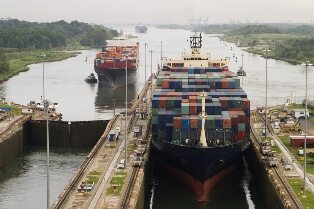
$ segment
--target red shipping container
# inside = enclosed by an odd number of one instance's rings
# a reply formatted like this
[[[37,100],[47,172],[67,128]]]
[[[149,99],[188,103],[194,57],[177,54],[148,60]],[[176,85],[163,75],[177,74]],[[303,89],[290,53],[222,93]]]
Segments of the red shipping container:
[[[166,104],[167,98],[165,97],[160,97],[159,100],[159,108],[166,108],[167,105]]]
[[[195,116],[195,118],[191,118],[190,121],[190,127],[193,128],[198,128],[198,120]]]
[[[196,85],[202,85],[202,80],[198,79],[196,79],[195,82]]]
[[[238,137],[240,140],[245,138],[245,131],[238,131]]]
[[[197,96],[189,96],[189,102],[192,103],[196,103],[197,101]]]
[[[177,129],[181,129],[182,127],[182,118],[180,117],[174,117],[173,122],[174,128]]]
[[[162,88],[165,89],[169,89],[169,80],[168,79],[164,79],[162,83]]]
[[[227,80],[226,79],[222,79],[222,88],[224,89],[228,89],[229,88],[229,84]]]
[[[245,108],[250,108],[250,100],[248,98],[244,98],[242,99],[243,105]]]
[[[190,103],[189,106],[189,114],[192,115],[197,115],[197,103]]]
[[[223,118],[223,128],[231,128],[231,118]]]
[[[219,99],[222,107],[225,108],[229,107],[228,106],[228,98],[224,97],[220,97]]]

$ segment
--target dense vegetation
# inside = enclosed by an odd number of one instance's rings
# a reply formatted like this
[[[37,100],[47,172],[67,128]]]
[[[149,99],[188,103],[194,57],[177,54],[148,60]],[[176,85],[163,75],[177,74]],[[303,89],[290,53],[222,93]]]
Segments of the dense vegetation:
[[[5,54],[1,49],[0,51],[0,73],[1,73],[8,70],[9,68],[9,63]]]
[[[235,42],[240,41],[241,46],[248,47],[247,51],[259,54],[263,54],[262,49],[266,47],[272,50],[269,54],[269,57],[286,61],[292,64],[299,64],[307,60],[314,62],[314,27],[310,25],[290,25],[290,27],[286,25],[249,25],[238,29],[232,30],[225,34],[224,39],[228,41]]]
[[[82,46],[98,47],[102,46],[105,40],[118,35],[117,31],[97,25],[92,25],[76,21],[68,23],[62,20],[60,21],[49,23],[38,23],[21,21],[14,19],[8,20],[0,20],[0,47],[5,48],[13,48],[21,50],[49,49],[52,48],[65,47],[69,42],[78,41]]]
[[[68,23],[62,20],[60,21],[49,23],[41,23],[22,21],[14,19],[10,19],[6,20],[0,20],[0,81],[6,80],[12,76],[28,69],[27,65],[43,61],[41,56],[44,52],[46,55],[45,61],[56,61],[75,56],[76,53],[67,51],[93,47],[100,47],[104,44],[105,40],[110,39],[118,35],[117,31],[98,25],[91,25],[86,23],[75,21]]]

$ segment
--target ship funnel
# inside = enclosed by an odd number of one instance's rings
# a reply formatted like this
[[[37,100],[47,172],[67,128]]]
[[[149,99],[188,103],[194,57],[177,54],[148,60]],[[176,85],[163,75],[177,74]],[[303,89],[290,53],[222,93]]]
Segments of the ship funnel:
[[[200,140],[200,145],[204,147],[208,145],[207,144],[205,132],[205,121],[206,117],[205,106],[205,99],[207,95],[204,91],[203,91],[201,95],[200,95],[202,98],[202,110],[201,114],[202,122],[202,126]]]

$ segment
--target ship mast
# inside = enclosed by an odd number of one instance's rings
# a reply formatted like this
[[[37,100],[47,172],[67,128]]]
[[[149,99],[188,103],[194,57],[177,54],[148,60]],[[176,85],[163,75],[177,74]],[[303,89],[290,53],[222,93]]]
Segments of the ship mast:
[[[202,126],[200,140],[200,145],[204,147],[208,145],[207,144],[205,132],[205,121],[206,117],[205,106],[205,99],[207,95],[204,91],[203,91],[201,95],[200,95],[202,98],[202,111],[201,115],[202,121]]]
[[[202,37],[201,32],[198,37],[195,30],[195,34],[191,36],[190,37],[190,45],[192,52],[192,54],[200,54],[200,50],[202,46]]]

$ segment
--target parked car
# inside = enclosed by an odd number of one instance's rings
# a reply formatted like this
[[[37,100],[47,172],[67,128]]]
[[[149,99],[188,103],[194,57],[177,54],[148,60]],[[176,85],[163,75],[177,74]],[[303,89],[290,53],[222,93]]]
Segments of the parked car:
[[[292,170],[293,169],[292,165],[288,164],[287,164],[285,165],[284,166],[285,170]]]
[[[123,159],[119,161],[116,168],[119,169],[124,169],[125,167],[125,159]]]

